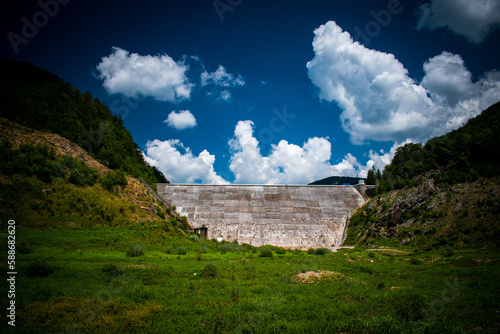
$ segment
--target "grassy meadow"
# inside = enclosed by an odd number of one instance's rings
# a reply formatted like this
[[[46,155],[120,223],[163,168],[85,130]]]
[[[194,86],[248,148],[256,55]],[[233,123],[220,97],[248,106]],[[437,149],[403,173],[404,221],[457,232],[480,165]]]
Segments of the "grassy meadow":
[[[18,228],[16,232],[17,249],[16,314],[16,328],[8,327],[6,317],[2,322],[2,333],[494,333],[500,330],[499,312],[500,270],[498,253],[488,249],[477,250],[440,248],[427,252],[409,247],[344,248],[336,252],[286,250],[274,247],[255,247],[211,240],[200,240],[196,237],[171,237],[160,224],[150,226],[106,227],[101,226],[45,229]],[[5,294],[2,298],[2,309],[6,309],[8,301]],[[2,291],[8,291],[6,280],[2,280]]]

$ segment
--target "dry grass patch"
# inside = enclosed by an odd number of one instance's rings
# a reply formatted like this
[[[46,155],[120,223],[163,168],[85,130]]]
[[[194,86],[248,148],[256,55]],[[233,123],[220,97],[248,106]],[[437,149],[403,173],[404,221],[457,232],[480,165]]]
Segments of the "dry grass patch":
[[[348,281],[362,283],[362,282],[349,277],[343,274],[331,271],[321,270],[319,271],[311,271],[305,272],[292,276],[292,281],[297,283],[312,284],[317,284],[323,281]]]

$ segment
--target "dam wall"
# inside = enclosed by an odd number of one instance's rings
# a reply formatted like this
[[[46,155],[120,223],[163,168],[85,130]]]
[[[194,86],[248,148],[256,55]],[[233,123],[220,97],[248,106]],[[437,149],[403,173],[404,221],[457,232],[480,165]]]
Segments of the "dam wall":
[[[288,186],[254,185],[191,185],[157,184],[158,194],[170,205],[175,205],[178,212],[186,217],[193,228],[207,227],[208,239],[216,238],[232,242],[236,240],[240,243],[247,243],[255,246],[272,245],[287,248],[298,248],[303,249],[324,247],[330,249],[334,246],[340,246],[345,238],[346,223],[355,210],[365,203],[363,196],[352,186]]]

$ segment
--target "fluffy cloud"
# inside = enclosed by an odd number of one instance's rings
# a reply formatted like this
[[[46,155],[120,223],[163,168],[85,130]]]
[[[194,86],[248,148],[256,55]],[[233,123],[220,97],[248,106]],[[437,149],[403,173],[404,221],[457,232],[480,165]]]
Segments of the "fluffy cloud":
[[[331,156],[331,143],[325,138],[310,138],[302,147],[282,140],[276,145],[272,145],[272,150],[268,156],[261,156],[259,142],[253,135],[253,121],[239,121],[234,132],[234,136],[229,142],[231,152],[230,169],[234,174],[235,178],[234,183],[269,184],[305,184],[318,179],[333,175],[339,175],[356,176],[363,172],[363,168],[354,156],[348,153],[338,165],[331,165],[329,161]]]
[[[202,72],[200,77],[201,81],[201,86],[216,86],[211,91],[207,92],[206,96],[212,97],[215,101],[224,102],[228,102],[232,100],[232,95],[228,88],[240,87],[245,85],[244,78],[240,75],[236,76],[230,73],[229,74],[223,65],[219,65],[218,69],[214,72],[209,73],[205,70]]]
[[[395,142],[389,152],[385,152],[382,150],[379,152],[372,150],[369,151],[368,155],[370,159],[367,164],[367,169],[360,174],[366,175],[369,169],[373,167],[382,171],[386,165],[390,164],[396,152],[397,148],[398,148],[407,144],[412,142],[408,140],[400,144]]]
[[[441,27],[449,29],[455,33],[463,36],[471,42],[476,43],[482,42],[493,29],[497,28],[500,21],[500,0],[477,0],[473,1],[467,0],[433,0],[429,3],[425,4],[420,7],[418,13],[419,15],[418,28],[436,29]]]
[[[103,80],[103,86],[109,94],[113,94],[120,93],[128,97],[134,97],[149,96],[161,101],[177,102],[185,99],[189,99],[193,84],[190,83],[186,75],[188,68],[183,61],[175,61],[167,55],[161,55],[153,56],[149,55],[143,56],[136,53],[130,53],[123,49],[114,46],[111,54],[102,58],[101,62],[97,65],[97,78]]]
[[[226,184],[226,181],[214,171],[215,156],[210,154],[207,150],[203,150],[198,156],[193,155],[189,148],[186,148],[179,140],[174,139],[163,141],[157,140],[149,141],[146,145],[145,159],[150,164],[158,168],[166,177],[171,183],[193,183],[200,182],[206,184]]]
[[[432,58],[424,64],[424,70],[426,74],[421,83],[429,92],[437,111],[435,119],[443,123],[443,128],[448,131],[459,127],[469,119],[500,100],[500,73],[494,71],[488,72],[481,78],[477,82],[473,83],[471,79],[472,75],[467,69],[461,57],[444,51],[442,54]]]
[[[197,125],[196,120],[193,114],[188,110],[182,110],[177,113],[173,111],[169,114],[167,119],[164,122],[168,124],[169,126],[174,128],[178,130],[181,130],[194,127]]]
[[[319,89],[319,97],[325,101],[336,102],[343,111],[340,116],[343,129],[350,134],[352,142],[359,144],[368,139],[386,141],[404,142],[409,139],[415,141],[424,141],[433,136],[443,134],[461,125],[463,121],[480,113],[483,109],[500,100],[500,84],[499,75],[495,72],[486,73],[484,77],[474,84],[471,80],[471,74],[466,68],[460,56],[445,52],[429,60],[424,66],[426,74],[420,85],[408,76],[408,72],[400,62],[391,54],[369,49],[353,40],[348,32],[343,31],[335,22],[331,21],[315,30],[313,45],[315,56],[307,65],[309,76],[312,81]]]
[[[209,73],[205,70],[201,75],[201,85],[203,86],[211,84],[221,87],[237,87],[245,85],[245,82],[241,74],[236,77],[234,75],[227,72],[224,66],[219,65],[218,69],[214,72]]]

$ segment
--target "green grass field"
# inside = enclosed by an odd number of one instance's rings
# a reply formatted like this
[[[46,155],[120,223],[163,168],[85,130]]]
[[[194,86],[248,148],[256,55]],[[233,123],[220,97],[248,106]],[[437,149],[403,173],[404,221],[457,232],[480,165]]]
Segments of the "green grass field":
[[[305,251],[289,251],[273,248],[273,257],[262,257],[263,248],[190,238],[171,238],[161,226],[140,226],[133,227],[92,227],[68,229],[32,229],[20,227],[16,232],[17,261],[16,300],[16,329],[7,325],[8,318],[3,316],[1,333],[495,333],[500,331],[500,270],[498,253],[491,250],[435,249],[430,252],[401,247],[372,249],[368,248],[340,249],[336,254],[312,255]],[[337,273],[317,279],[301,280],[296,275],[311,271],[329,271]],[[144,250],[144,255],[126,256],[131,243]],[[8,308],[7,293],[2,294],[2,309]],[[4,278],[1,288],[4,292],[9,290]],[[1,253],[8,253],[5,246]]]

